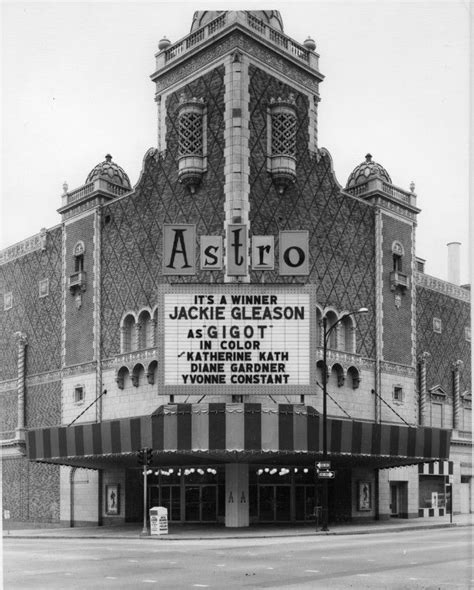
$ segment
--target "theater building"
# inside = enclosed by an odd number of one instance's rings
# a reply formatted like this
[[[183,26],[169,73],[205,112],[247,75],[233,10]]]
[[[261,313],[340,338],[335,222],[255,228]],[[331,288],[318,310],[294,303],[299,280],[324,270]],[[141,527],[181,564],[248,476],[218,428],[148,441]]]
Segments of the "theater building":
[[[152,449],[147,484],[149,506],[167,506],[171,522],[217,522],[236,527],[257,523],[314,522],[323,484],[314,465],[327,458],[336,476],[329,480],[329,523],[446,514],[446,484],[452,483],[453,512],[473,510],[469,286],[460,286],[456,270],[457,243],[451,245],[454,273],[449,283],[426,274],[414,248],[419,212],[414,186],[402,189],[369,153],[342,186],[336,179],[330,154],[318,146],[318,107],[322,77],[314,41],[297,42],[286,35],[278,11],[195,12],[190,33],[177,43],[161,39],[151,80],[156,86],[157,144],[144,155],[142,171],[135,187],[110,154],[92,170],[78,189],[63,188],[58,224],[0,252],[0,408],[4,506],[15,520],[60,523],[71,526],[139,521],[143,518],[143,472],[136,457],[140,448]],[[324,421],[323,391],[326,378],[327,417]]]

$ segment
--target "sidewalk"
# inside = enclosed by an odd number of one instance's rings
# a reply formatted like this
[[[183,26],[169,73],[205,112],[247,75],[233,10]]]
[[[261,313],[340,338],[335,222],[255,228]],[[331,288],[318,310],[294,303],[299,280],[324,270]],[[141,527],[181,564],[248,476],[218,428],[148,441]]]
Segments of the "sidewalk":
[[[449,517],[402,519],[393,519],[382,521],[375,521],[365,524],[331,524],[329,532],[322,532],[319,527],[317,531],[314,525],[257,525],[246,528],[226,528],[222,525],[204,524],[193,525],[187,524],[169,524],[169,535],[155,536],[141,536],[142,525],[135,523],[113,526],[100,526],[68,528],[49,525],[49,528],[16,528],[6,529],[4,520],[3,538],[26,538],[115,539],[140,539],[154,541],[174,541],[208,539],[267,538],[303,536],[348,535],[381,533],[442,528],[474,526],[474,514],[454,515],[452,524]],[[12,523],[12,527],[18,527],[20,523]]]

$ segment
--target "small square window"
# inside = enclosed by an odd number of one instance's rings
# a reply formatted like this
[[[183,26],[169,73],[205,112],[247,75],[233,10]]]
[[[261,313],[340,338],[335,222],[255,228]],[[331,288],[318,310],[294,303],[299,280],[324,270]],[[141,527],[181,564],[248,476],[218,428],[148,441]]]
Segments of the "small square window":
[[[471,327],[467,326],[465,328],[465,339],[467,342],[471,342]]]
[[[9,293],[4,293],[4,309],[5,311],[11,309],[13,306],[13,299],[12,292],[7,292]]]
[[[39,297],[41,298],[45,297],[49,295],[49,280],[47,277],[46,279],[40,280],[39,283]]]
[[[441,319],[437,318],[433,318],[433,332],[441,334],[442,332],[442,323]]]
[[[394,401],[402,402],[403,400],[403,389],[401,386],[397,385],[393,387],[393,397]]]
[[[85,398],[85,394],[84,387],[82,386],[75,386],[74,391],[74,395],[73,399],[75,404],[81,404],[83,403]]]

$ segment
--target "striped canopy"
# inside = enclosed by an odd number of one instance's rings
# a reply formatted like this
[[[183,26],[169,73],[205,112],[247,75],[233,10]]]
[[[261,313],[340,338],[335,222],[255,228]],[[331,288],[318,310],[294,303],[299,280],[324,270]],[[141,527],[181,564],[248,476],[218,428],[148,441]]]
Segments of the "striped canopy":
[[[160,464],[204,462],[257,462],[271,460],[275,462],[308,463],[321,456],[323,447],[322,417],[312,406],[281,404],[270,407],[255,403],[234,404],[211,403],[207,404],[178,404],[161,406],[151,415],[84,424],[29,430],[27,438],[27,452],[29,460],[98,468],[110,465],[110,461],[126,466],[136,466],[135,454],[141,447],[150,447]],[[327,425],[328,453],[331,459],[341,462],[366,462],[378,467],[387,467],[440,459],[447,459],[449,455],[450,431],[441,429],[328,418]]]

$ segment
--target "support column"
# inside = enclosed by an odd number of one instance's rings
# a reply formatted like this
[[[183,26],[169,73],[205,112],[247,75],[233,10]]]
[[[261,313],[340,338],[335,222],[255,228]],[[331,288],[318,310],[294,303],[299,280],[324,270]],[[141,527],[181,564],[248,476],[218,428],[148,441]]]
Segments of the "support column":
[[[27,335],[21,332],[16,332],[15,336],[17,340],[18,375],[17,384],[17,406],[18,410],[16,434],[16,440],[25,440],[25,379],[26,375],[25,366],[25,355],[27,343]]]
[[[225,527],[249,527],[249,471],[248,464],[226,464],[225,469],[225,486],[226,492],[225,499],[226,503],[225,514]]]
[[[426,372],[426,368],[427,360],[432,356],[427,352],[422,352],[419,357],[419,424],[422,426],[426,426],[428,421],[427,420],[427,413],[426,409],[427,401]]]
[[[463,367],[463,363],[461,360],[457,360],[457,361],[453,363],[453,430],[459,430],[461,425],[461,411],[460,388],[460,371]]]

